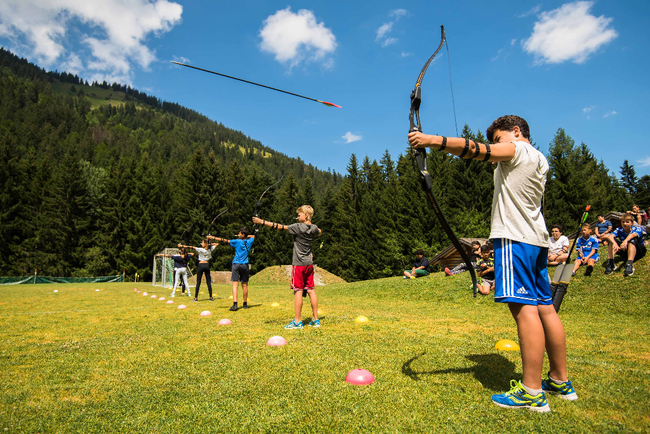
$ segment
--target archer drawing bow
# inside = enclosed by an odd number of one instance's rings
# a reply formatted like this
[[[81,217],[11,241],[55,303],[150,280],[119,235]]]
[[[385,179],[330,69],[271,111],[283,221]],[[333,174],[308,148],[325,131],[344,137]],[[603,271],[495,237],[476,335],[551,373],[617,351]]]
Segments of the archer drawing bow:
[[[419,149],[415,148],[413,151],[417,164],[420,176],[421,185],[436,215],[447,235],[465,263],[471,276],[473,287],[473,296],[476,297],[478,288],[477,283],[476,272],[466,251],[450,227],[438,204],[436,199],[433,194],[431,177],[428,171],[426,150],[423,148]],[[414,88],[410,96],[411,102],[409,118],[410,124],[409,132],[422,132],[419,111],[422,99],[421,96],[421,84],[425,74],[429,66],[435,57],[441,50],[446,40],[444,26],[441,26],[441,38],[439,46],[423,67],[419,75]]]

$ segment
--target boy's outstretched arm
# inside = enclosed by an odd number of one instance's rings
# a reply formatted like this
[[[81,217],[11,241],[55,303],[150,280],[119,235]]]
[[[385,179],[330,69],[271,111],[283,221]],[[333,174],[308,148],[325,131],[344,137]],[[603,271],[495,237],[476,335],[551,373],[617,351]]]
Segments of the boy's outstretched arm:
[[[260,224],[273,229],[282,230],[288,230],[288,226],[277,223],[272,222],[260,219],[259,217],[252,217],[252,220],[254,224]]]
[[[229,240],[222,238],[210,235],[208,235],[207,238],[212,239],[218,242],[222,242],[225,243],[230,244],[230,240]]]
[[[513,160],[515,153],[515,145],[511,142],[520,139],[511,132],[506,132],[500,137],[495,137],[498,142],[491,145],[477,142],[463,138],[429,135],[416,131],[409,133],[408,137],[410,145],[414,148],[434,148],[460,157],[466,159],[473,159],[481,161],[491,161],[496,162]]]

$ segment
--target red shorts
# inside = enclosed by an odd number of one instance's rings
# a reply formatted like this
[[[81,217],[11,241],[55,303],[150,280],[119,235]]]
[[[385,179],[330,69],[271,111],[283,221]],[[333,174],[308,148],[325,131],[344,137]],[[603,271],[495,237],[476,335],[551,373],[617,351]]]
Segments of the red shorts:
[[[294,291],[303,290],[310,290],[314,289],[314,272],[313,265],[306,266],[292,266],[291,283],[291,287]]]

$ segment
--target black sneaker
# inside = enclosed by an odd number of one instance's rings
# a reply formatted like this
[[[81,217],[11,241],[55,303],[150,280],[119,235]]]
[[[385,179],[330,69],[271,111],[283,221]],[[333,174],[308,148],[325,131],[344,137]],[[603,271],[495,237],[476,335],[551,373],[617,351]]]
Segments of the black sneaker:
[[[632,263],[630,263],[625,266],[624,275],[625,276],[630,276],[634,275],[634,272],[635,270]]]
[[[210,296],[209,301],[213,302],[211,301],[214,301],[214,299],[215,298],[211,297]]]
[[[198,300],[199,299],[195,298],[191,301],[196,302],[198,302]]]
[[[250,307],[246,304],[247,303],[243,304],[242,308],[244,309],[248,309]]]
[[[235,305],[233,304],[229,310],[232,311],[237,311],[238,309],[237,305]]]
[[[593,270],[593,266],[589,265],[589,267],[588,265],[584,274],[584,276],[588,276],[587,277],[591,276]]]
[[[608,261],[606,264],[605,270],[604,273],[606,275],[611,274],[613,271],[613,265],[612,261]]]

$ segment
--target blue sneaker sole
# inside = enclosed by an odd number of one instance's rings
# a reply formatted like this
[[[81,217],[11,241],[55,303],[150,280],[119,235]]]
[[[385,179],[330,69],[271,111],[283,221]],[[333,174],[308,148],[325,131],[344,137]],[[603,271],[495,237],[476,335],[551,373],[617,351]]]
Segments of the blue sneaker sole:
[[[540,407],[524,406],[520,406],[508,405],[502,404],[493,400],[491,401],[498,406],[503,408],[516,409],[527,409],[536,412],[544,413],[549,412],[551,411],[550,407],[548,404],[544,406]]]

